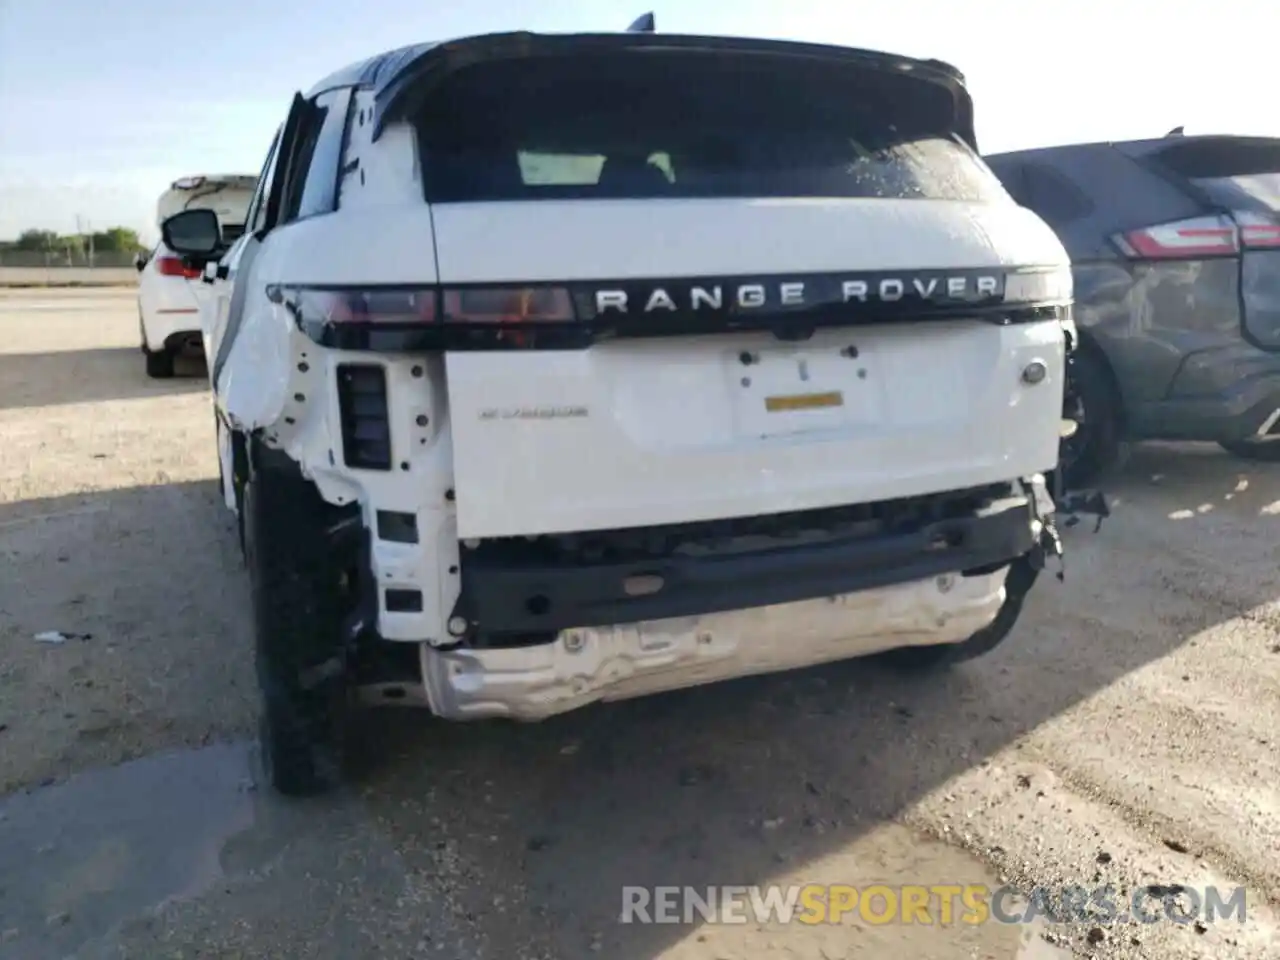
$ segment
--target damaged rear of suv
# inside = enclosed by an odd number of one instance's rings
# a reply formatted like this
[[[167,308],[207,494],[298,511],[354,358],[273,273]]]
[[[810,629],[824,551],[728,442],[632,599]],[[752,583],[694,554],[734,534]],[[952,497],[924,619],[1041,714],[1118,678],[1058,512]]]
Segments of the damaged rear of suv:
[[[821,45],[644,34],[544,36],[519,32],[395,50],[339,73],[295,101],[264,168],[245,235],[222,260],[208,328],[225,499],[238,515],[252,582],[264,752],[275,787],[290,794],[317,790],[338,778],[345,717],[356,699],[420,703],[445,719],[539,719],[590,703],[887,651],[917,665],[953,662],[988,651],[1009,633],[1046,557],[1059,552],[1045,476],[1057,463],[1065,355],[1072,345],[1070,272],[1063,247],[1040,219],[1015,204],[975,153],[971,103],[960,74],[946,64]]]

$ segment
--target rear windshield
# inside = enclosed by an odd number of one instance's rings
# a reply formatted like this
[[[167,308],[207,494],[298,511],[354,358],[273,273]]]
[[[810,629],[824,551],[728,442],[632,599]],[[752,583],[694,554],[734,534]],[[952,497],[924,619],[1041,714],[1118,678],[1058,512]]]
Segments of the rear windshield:
[[[504,200],[695,197],[846,197],[991,201],[1009,199],[983,162],[951,132],[954,104],[950,91],[929,81],[841,64],[770,57],[648,52],[576,57],[548,57],[477,65],[457,72],[432,95],[414,120],[421,140],[425,189],[432,202]]]
[[[1280,211],[1280,139],[1206,138],[1167,148],[1159,154],[1160,162],[1203,189],[1215,202],[1234,210],[1257,210]]]
[[[1207,191],[1215,200],[1234,209],[1247,209],[1256,205],[1265,207],[1272,211],[1280,212],[1280,172],[1207,178],[1192,178],[1196,183]]]

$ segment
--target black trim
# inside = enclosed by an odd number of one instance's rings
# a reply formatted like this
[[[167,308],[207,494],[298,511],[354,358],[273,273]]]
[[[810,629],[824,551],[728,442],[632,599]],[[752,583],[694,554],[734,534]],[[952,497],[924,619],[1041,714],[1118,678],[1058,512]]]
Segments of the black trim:
[[[1031,523],[1038,518],[1037,507],[1032,494],[1007,492],[960,516],[944,516],[905,528],[890,527],[873,534],[852,533],[802,545],[693,555],[672,552],[661,556],[587,563],[582,560],[539,561],[499,549],[463,551],[460,598],[455,613],[466,618],[474,635],[535,634],[579,627],[626,623],[747,608],[836,595],[922,579],[946,573],[995,569],[1031,552],[1039,542]],[[651,586],[661,577],[661,589],[641,596],[628,595],[623,585],[631,578],[645,578]]]
[[[300,329],[319,346],[348,351],[383,353],[452,351],[549,350],[580,350],[609,339],[639,339],[755,331],[773,333],[778,339],[792,341],[808,339],[816,329],[843,328],[883,322],[930,322],[974,320],[1005,326],[1059,319],[1063,308],[1056,306],[1009,307],[995,307],[940,310],[890,318],[847,315],[840,311],[823,311],[801,315],[773,316],[763,315],[731,322],[716,323],[675,315],[662,324],[584,322],[547,324],[518,328],[468,324],[404,325],[397,324],[371,325],[299,323]]]
[[[952,95],[956,122],[953,129],[976,151],[972,104],[963,75],[955,67],[937,60],[919,60],[891,53],[821,44],[751,38],[665,34],[600,34],[546,35],[524,32],[478,36],[387,53],[387,60],[373,68],[378,75],[373,82],[375,97],[372,139],[377,140],[389,122],[412,114],[444,78],[470,65],[501,60],[542,56],[623,55],[655,50],[666,53],[674,50],[707,54],[728,54],[817,59],[896,74],[945,87]]]
[[[984,269],[881,271],[726,277],[448,285],[448,290],[541,289],[568,290],[575,320],[507,325],[442,321],[431,323],[333,323],[324,318],[306,316],[290,297],[290,286],[272,286],[266,291],[273,302],[289,305],[302,332],[320,346],[351,351],[396,352],[537,349],[583,349],[603,340],[688,336],[752,331],[772,333],[781,340],[806,340],[817,329],[891,323],[975,320],[1004,326],[1070,318],[1070,306],[1059,302],[1007,303],[1003,299],[1008,277],[1028,270]],[[437,318],[445,316],[441,290],[433,286],[371,285],[354,291],[435,293]],[[629,310],[597,309],[600,294],[625,294]],[[742,289],[751,287],[761,295],[753,306],[742,303]],[[850,283],[858,285],[864,299],[847,299],[845,293]],[[308,284],[307,290],[349,291],[354,288]],[[659,291],[668,305],[644,309]],[[784,302],[784,286],[794,294],[800,302]],[[719,294],[719,306],[706,300],[706,293]],[[948,281],[960,284],[949,295]],[[694,307],[694,291],[703,294]]]
[[[283,125],[277,151],[276,169],[264,200],[265,212],[263,225],[256,233],[260,240],[280,222],[285,198],[285,191],[292,174],[292,167],[297,158],[298,136],[303,122],[310,108],[310,103],[299,94],[295,93],[289,112]]]
[[[342,89],[308,100],[308,111],[299,135],[300,149],[290,162],[285,172],[287,179],[285,199],[286,203],[277,226],[283,227],[296,222],[337,210],[345,142],[354,100],[349,89]],[[324,111],[316,126],[317,113]]]

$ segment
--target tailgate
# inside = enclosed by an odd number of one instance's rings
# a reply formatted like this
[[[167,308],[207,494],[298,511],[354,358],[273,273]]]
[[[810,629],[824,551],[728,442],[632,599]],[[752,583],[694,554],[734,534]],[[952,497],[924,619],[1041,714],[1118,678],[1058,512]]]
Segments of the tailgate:
[[[1061,412],[1062,333],[1057,319],[1002,325],[977,318],[1000,303],[1008,267],[1067,264],[1060,242],[1038,218],[1015,205],[968,144],[969,100],[959,83],[876,61],[752,41],[750,49],[680,49],[660,38],[605,54],[548,53],[468,62],[418,98],[417,128],[425,195],[431,209],[446,323],[523,325],[499,329],[499,341],[446,354],[459,535],[481,537],[633,527],[868,502],[1002,481],[1053,467]],[[577,343],[552,343],[534,322],[587,331]],[[1042,362],[1048,377],[1032,388],[1019,381],[1022,369]],[[913,323],[932,309],[949,319]]]
[[[475,537],[616,528],[860,503],[1000,481],[1048,469],[1056,462],[1061,383],[1028,388],[1019,379],[1024,366],[1038,360],[1060,371],[1062,338],[1058,322],[1002,325],[965,315],[964,298],[979,299],[984,279],[1005,286],[1001,249],[1052,261],[1063,256],[1052,234],[1035,216],[1013,205],[965,206],[960,219],[952,202],[820,201],[637,201],[443,205],[433,211],[442,284],[496,284],[526,271],[561,276],[574,301],[588,308],[625,292],[634,323],[669,323],[670,310],[645,306],[670,301],[690,325],[733,304],[745,288],[760,291],[763,309],[780,307],[784,287],[802,299],[801,310],[840,302],[847,284],[865,285],[871,309],[877,291],[905,290],[906,310],[929,308],[921,288],[950,308],[957,319],[819,328],[808,339],[787,343],[766,330],[728,330],[710,335],[599,338],[587,348],[450,352],[446,363],[460,536]],[[923,272],[910,264],[951,262],[995,266]],[[680,279],[681,266],[705,264],[704,280]],[[556,243],[531,250],[521,237],[555,235]],[[877,265],[876,272],[841,270],[847,264]],[[726,244],[725,236],[752,237],[752,243]],[[697,289],[708,310],[691,310]]]
[[[981,321],[821,330],[803,344],[783,344],[767,333],[603,343],[581,351],[454,353],[446,357],[460,537],[477,537],[605,529],[762,514],[874,501],[974,486],[1050,469],[1055,464],[1063,385],[1049,382],[1034,390],[1020,386],[1019,372],[1035,359],[1061,370],[1062,335],[1057,323],[1004,327]]]

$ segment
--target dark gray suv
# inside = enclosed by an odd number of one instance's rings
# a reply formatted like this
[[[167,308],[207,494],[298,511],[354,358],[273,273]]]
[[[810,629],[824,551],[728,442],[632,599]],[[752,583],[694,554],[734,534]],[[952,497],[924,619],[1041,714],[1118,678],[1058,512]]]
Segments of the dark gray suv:
[[[1067,416],[1079,423],[1075,435],[1063,441],[1062,467],[1068,486],[1088,485],[1115,464],[1125,441],[1149,439],[1214,441],[1239,457],[1280,462],[1280,138],[1174,135],[1158,139],[1069,145],[987,156],[986,160],[1018,203],[1037,212],[1058,234],[1074,261],[1075,319],[1082,338],[1068,377]]]

